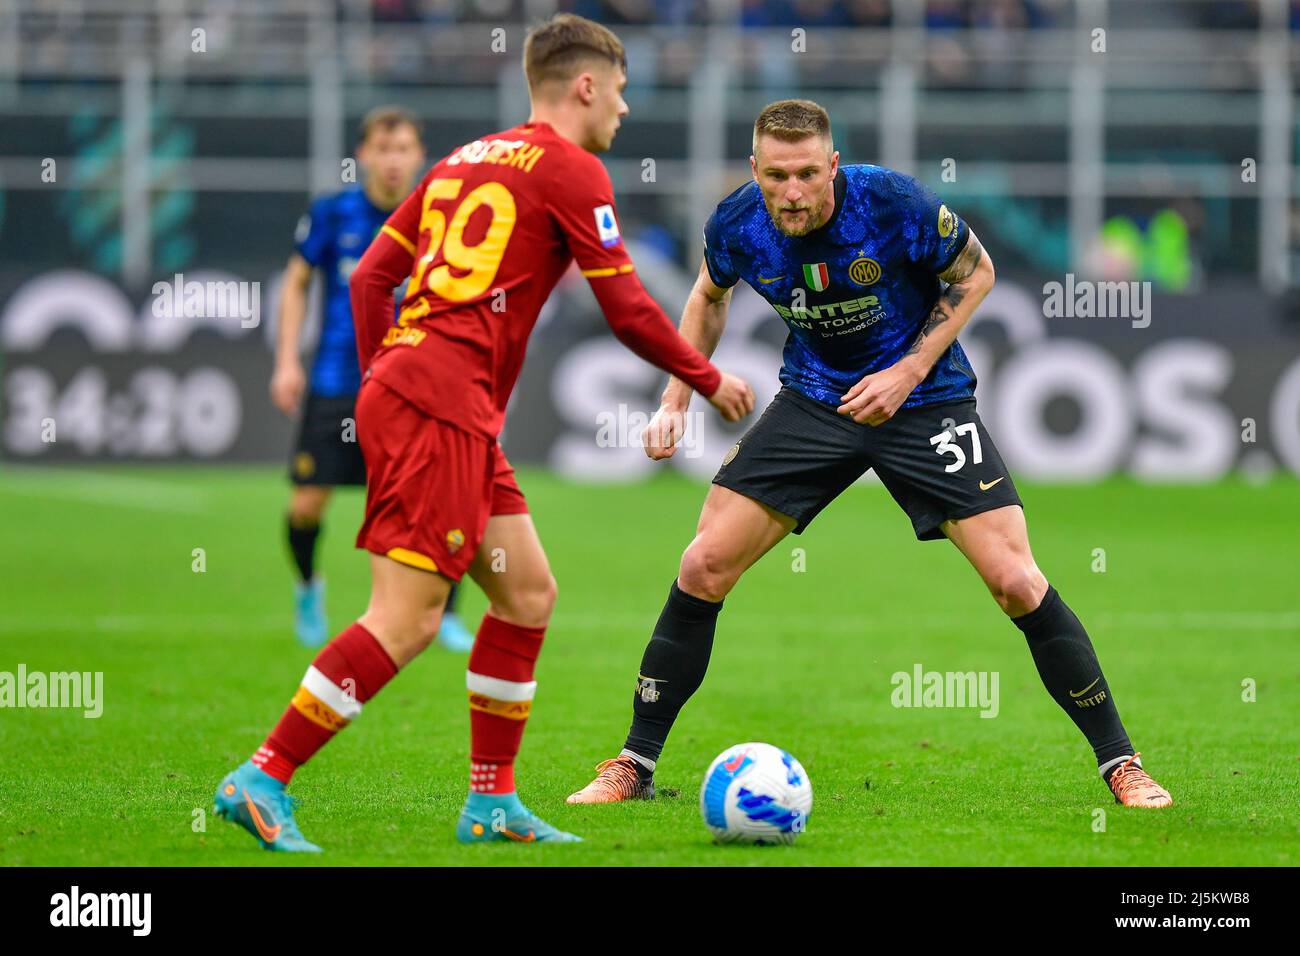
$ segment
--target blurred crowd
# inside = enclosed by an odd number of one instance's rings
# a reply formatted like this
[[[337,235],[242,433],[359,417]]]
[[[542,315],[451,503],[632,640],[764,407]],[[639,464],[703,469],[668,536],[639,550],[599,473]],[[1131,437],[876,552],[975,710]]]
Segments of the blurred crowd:
[[[740,25],[750,28],[793,26],[816,27],[878,27],[892,24],[892,0],[738,0],[734,5],[711,0],[558,0],[552,5],[558,10],[576,13],[610,25],[696,25],[718,20],[727,10],[737,9]],[[1032,27],[1056,23],[1071,0],[928,0],[925,15],[928,26],[935,29],[951,27]],[[374,16],[379,21],[478,22],[526,17],[524,0],[372,0]]]
[[[785,27],[880,27],[892,24],[894,0],[737,0],[733,3],[721,3],[716,0],[556,0],[539,6],[577,13],[610,25],[696,25],[717,20],[722,12],[738,8],[739,23],[746,28]],[[927,29],[1030,29],[1063,25],[1071,20],[1074,0],[924,0],[924,21]],[[1237,29],[1258,28],[1260,16],[1260,0],[1111,0],[1111,15],[1155,17],[1159,25]],[[540,5],[518,0],[370,0],[375,21],[440,23],[521,20]],[[1291,29],[1300,30],[1300,0],[1289,0]]]
[[[655,35],[624,34],[637,84],[681,84],[690,77],[707,50],[700,47],[700,26],[738,24],[742,42],[735,52],[740,82],[764,88],[835,87],[876,81],[875,71],[890,58],[889,35],[855,32],[883,30],[917,14],[931,38],[922,65],[924,86],[938,88],[1016,89],[1032,79],[1036,31],[1075,26],[1078,0],[919,0],[870,0],[340,0],[354,20],[366,11],[376,24],[422,23],[428,31],[403,32],[402,42],[426,44],[420,53],[407,58],[388,33],[371,58],[376,69],[397,76],[432,78],[454,58],[456,76],[488,82],[497,65],[488,57],[476,63],[460,61],[460,41],[438,35],[438,26],[528,22],[554,10],[573,12],[619,28],[656,27]],[[1261,0],[1110,0],[1106,20],[1115,27],[1141,25],[1169,29],[1259,30]],[[816,56],[792,61],[787,55],[795,27],[817,32]],[[1287,0],[1292,29],[1300,30],[1300,0]]]

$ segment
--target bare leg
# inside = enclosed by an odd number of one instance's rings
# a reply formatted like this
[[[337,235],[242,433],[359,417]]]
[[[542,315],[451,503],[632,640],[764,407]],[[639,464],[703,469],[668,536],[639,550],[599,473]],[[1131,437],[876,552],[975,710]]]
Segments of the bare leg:
[[[333,487],[320,485],[294,485],[291,494],[289,508],[289,518],[294,525],[308,525],[319,524],[332,496]]]
[[[793,519],[739,493],[715,484],[710,487],[697,527],[696,536],[683,554],[679,568],[678,585],[685,593],[707,601],[719,602],[728,594],[744,572],[788,534],[797,524]]]
[[[530,514],[495,515],[489,519],[483,541],[469,570],[471,576],[489,598],[488,614],[503,621],[529,628],[543,628],[548,625],[557,595],[557,586]]]
[[[371,554],[372,586],[369,604],[358,623],[371,633],[400,669],[417,656],[436,636],[441,619],[442,609],[452,583],[440,574],[415,568],[376,554]]]
[[[1016,505],[1010,505],[970,517],[945,522],[940,528],[965,556],[979,574],[1000,607],[1010,617],[1021,617],[1038,607],[1047,591],[1048,586],[1031,553],[1023,509]]]

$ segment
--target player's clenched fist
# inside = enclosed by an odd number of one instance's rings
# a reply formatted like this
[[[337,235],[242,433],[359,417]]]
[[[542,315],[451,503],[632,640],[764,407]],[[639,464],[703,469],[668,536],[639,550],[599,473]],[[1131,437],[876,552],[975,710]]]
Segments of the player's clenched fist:
[[[753,391],[745,381],[722,371],[720,387],[708,399],[713,406],[718,409],[724,420],[734,423],[752,412],[755,402]]]
[[[677,405],[663,404],[657,411],[642,433],[642,443],[648,457],[654,460],[662,460],[670,457],[675,453],[677,445],[685,430],[685,409]]]

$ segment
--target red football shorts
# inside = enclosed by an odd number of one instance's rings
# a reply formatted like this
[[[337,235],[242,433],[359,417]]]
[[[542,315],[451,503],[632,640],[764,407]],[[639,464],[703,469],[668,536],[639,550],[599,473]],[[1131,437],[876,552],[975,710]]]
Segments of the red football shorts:
[[[490,515],[527,513],[528,508],[510,465],[496,440],[463,430],[425,414],[382,383],[368,379],[359,391],[355,412],[358,439],[366,465],[367,485],[365,517],[357,538],[358,547],[420,569],[436,572],[456,582],[462,577],[476,555]]]

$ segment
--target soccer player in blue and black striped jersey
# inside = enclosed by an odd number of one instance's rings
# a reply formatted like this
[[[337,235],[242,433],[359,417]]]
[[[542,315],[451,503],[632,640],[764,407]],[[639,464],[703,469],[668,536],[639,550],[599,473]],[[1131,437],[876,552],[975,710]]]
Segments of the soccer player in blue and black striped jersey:
[[[410,194],[427,161],[418,120],[402,107],[382,106],[369,111],[362,122],[355,156],[361,183],[315,199],[297,227],[294,250],[284,274],[274,373],[270,387],[274,403],[288,415],[302,414],[290,470],[293,486],[287,519],[288,542],[298,576],[295,586],[295,631],[300,641],[309,646],[321,645],[330,634],[325,615],[323,577],[317,573],[315,557],[323,516],[335,486],[366,486],[365,466],[355,434],[354,404],[361,380],[349,293],[349,276],[392,211]],[[308,376],[300,358],[299,342],[307,311],[307,296],[313,272],[319,270],[323,279],[323,311],[319,341]],[[473,638],[454,613],[450,600],[439,631],[439,642],[453,650],[468,651]]]
[[[1019,495],[996,447],[975,410],[975,374],[956,336],[994,283],[992,262],[968,224],[915,179],[880,166],[839,164],[826,111],[809,100],[785,100],[766,106],[756,121],[751,166],[754,179],[722,201],[705,227],[705,259],[683,314],[680,333],[707,356],[714,351],[725,325],[731,288],[742,279],[767,301],[788,327],[780,390],[761,417],[725,457],[643,657],[633,703],[634,719],[621,754],[600,764],[596,780],[569,798],[571,803],[602,803],[653,796],[652,775],[674,720],[704,679],[722,603],[742,574],[790,532],[799,533],[850,484],[872,469],[911,521],[918,540],[951,540],[979,574],[1002,610],[1023,633],[1045,688],[1091,744],[1099,771],[1117,801],[1127,806],[1169,807],[1171,796],[1141,768],[1086,630],[1034,562]],[[669,458],[681,436],[691,389],[673,378],[643,440],[651,459]]]

